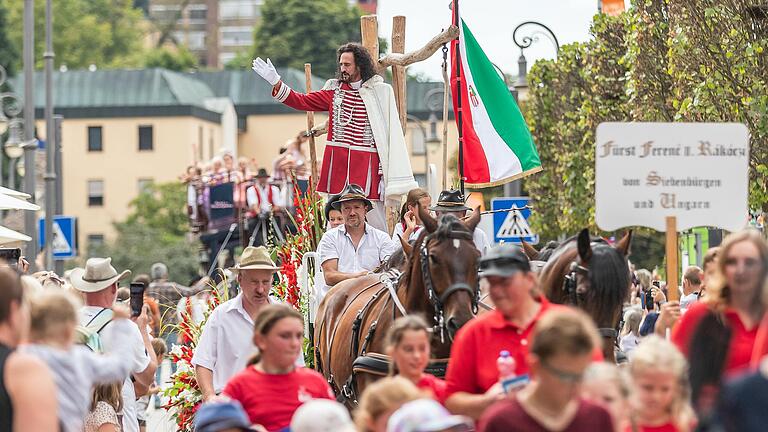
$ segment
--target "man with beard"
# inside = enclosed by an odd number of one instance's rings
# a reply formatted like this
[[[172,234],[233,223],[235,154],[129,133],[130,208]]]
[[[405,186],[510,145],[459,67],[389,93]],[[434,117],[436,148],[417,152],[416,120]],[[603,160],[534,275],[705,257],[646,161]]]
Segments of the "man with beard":
[[[327,140],[317,190],[331,194],[337,194],[348,184],[362,185],[365,197],[373,201],[374,210],[369,215],[370,225],[386,231],[386,223],[384,215],[384,199],[391,206],[400,207],[401,196],[418,186],[414,179],[400,123],[392,87],[384,82],[382,77],[376,74],[374,61],[364,47],[355,43],[348,43],[338,49],[337,56],[339,67],[336,79],[329,80],[322,90],[305,94],[294,91],[283,82],[269,59],[265,62],[260,58],[253,60],[253,70],[273,86],[272,95],[276,100],[298,110],[329,112]]]
[[[318,247],[321,265],[326,285],[320,290],[323,297],[330,287],[344,280],[364,276],[376,268],[390,256],[397,248],[395,244],[386,233],[373,227],[366,222],[366,213],[371,210],[372,204],[366,197],[362,188],[355,184],[350,184],[342,192],[338,200],[332,204],[335,209],[340,209],[345,224],[329,230],[323,236]]]

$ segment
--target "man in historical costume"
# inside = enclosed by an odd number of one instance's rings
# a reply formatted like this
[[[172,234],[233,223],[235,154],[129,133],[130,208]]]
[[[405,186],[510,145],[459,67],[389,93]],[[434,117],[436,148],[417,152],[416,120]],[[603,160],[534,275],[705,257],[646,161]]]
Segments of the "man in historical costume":
[[[437,203],[429,208],[434,211],[438,219],[445,214],[450,213],[461,219],[465,217],[470,208],[465,205],[465,199],[460,190],[451,189],[442,191],[439,196]],[[484,254],[490,247],[490,243],[486,235],[480,228],[474,230],[473,237],[474,244],[479,251]]]
[[[322,90],[304,94],[294,91],[283,82],[269,59],[265,62],[260,58],[253,60],[253,70],[273,86],[272,93],[275,99],[293,108],[306,111],[329,111],[327,141],[317,191],[333,194],[339,193],[348,184],[362,185],[366,197],[374,202],[374,210],[368,214],[371,225],[388,232],[384,212],[384,200],[388,206],[400,207],[401,196],[418,186],[414,179],[399,118],[392,87],[376,74],[374,61],[366,49],[360,44],[348,43],[339,48],[337,58],[339,66],[336,79],[329,80]]]
[[[262,245],[265,241],[267,227],[272,224],[270,220],[273,216],[277,216],[281,211],[283,205],[281,193],[277,187],[269,183],[270,177],[265,168],[260,168],[255,176],[256,182],[253,186],[249,187],[246,192],[248,211],[247,215],[248,221],[248,232],[251,233],[255,230],[259,230],[260,235],[256,235],[254,245]]]

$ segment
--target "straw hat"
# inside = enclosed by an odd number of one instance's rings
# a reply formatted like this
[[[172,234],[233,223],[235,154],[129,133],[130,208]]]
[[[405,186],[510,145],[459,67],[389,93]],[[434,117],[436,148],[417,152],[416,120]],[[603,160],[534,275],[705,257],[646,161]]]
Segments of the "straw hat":
[[[372,202],[367,198],[361,186],[354,184],[349,184],[337,195],[339,195],[338,199],[330,205],[335,209],[340,211],[341,207],[341,204],[345,202],[358,200],[364,202],[368,211],[372,210],[373,206]]]
[[[85,268],[76,268],[71,271],[70,276],[70,280],[73,287],[79,291],[84,292],[97,292],[102,290],[123,279],[131,274],[131,270],[126,270],[119,274],[111,264],[111,258],[91,258],[87,260]]]
[[[229,270],[236,272],[240,270],[266,270],[277,271],[279,269],[272,260],[267,250],[264,246],[255,247],[249,246],[242,253],[239,263],[234,267]]]

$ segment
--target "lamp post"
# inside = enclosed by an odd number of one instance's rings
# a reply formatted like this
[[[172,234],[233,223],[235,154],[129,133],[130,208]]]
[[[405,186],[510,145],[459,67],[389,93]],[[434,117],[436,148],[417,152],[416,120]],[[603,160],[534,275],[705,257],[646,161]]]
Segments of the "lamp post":
[[[517,97],[521,102],[527,99],[528,86],[527,79],[527,60],[524,54],[524,50],[529,47],[535,42],[539,41],[539,35],[544,35],[553,43],[556,49],[556,57],[559,52],[560,46],[557,38],[550,28],[543,24],[535,21],[525,21],[514,28],[512,35],[513,41],[520,49],[520,55],[518,59],[518,76],[514,86],[517,92]],[[537,27],[532,32],[518,40],[518,31],[525,27]]]
[[[24,160],[27,172],[24,178],[24,192],[29,193],[32,204],[36,201],[35,192],[35,154],[37,146],[35,136],[34,72],[34,0],[24,0],[23,27],[23,59],[24,81],[24,140],[27,145],[21,146],[24,150]],[[36,264],[38,243],[37,220],[36,212],[29,211],[24,214],[25,233],[32,239],[27,243],[25,253],[30,264],[29,272],[37,271]],[[27,144],[34,143],[34,145]]]

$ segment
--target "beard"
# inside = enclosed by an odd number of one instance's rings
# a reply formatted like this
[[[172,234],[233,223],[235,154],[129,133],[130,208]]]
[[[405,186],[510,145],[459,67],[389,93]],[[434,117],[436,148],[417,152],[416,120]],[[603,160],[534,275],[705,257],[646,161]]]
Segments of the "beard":
[[[338,71],[336,75],[336,77],[340,82],[348,84],[352,81],[351,80],[352,76],[348,73],[346,72]]]

